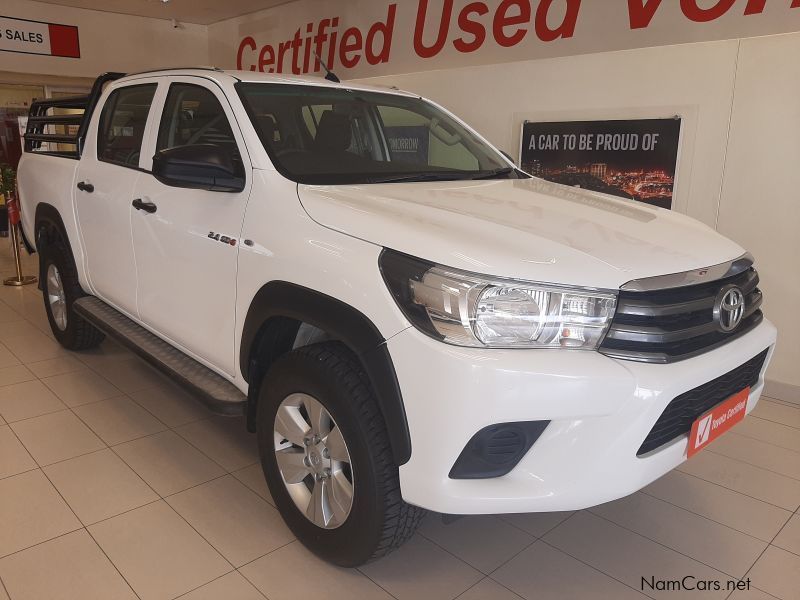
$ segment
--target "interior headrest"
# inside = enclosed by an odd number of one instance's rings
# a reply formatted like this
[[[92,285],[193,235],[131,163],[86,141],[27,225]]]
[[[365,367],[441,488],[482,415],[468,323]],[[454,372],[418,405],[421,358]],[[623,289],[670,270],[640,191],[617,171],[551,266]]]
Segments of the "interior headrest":
[[[327,152],[337,152],[346,150],[351,146],[352,132],[349,116],[345,114],[336,113],[331,110],[326,110],[322,115],[319,122],[315,139],[315,146],[318,151]]]
[[[258,115],[256,119],[263,135],[265,139],[269,140],[271,143],[275,138],[275,132],[277,128],[275,121],[270,115]]]

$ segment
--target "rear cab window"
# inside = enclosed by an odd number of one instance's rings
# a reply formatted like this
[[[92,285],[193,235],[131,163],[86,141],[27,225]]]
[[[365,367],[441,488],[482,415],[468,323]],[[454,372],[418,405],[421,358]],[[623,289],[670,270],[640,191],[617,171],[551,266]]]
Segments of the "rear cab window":
[[[132,168],[138,168],[142,145],[149,113],[157,87],[156,83],[126,86],[112,91],[104,105],[99,124],[97,144],[97,158],[101,161]]]

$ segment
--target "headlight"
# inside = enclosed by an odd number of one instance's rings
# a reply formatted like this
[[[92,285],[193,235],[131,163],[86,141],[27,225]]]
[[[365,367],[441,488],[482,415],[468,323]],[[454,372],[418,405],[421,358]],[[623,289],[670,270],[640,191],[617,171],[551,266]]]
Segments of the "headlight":
[[[506,348],[554,348],[597,349],[615,312],[616,296],[613,292],[493,278],[440,266],[389,250],[381,253],[380,266],[385,281],[400,308],[415,327],[435,338],[453,345]]]

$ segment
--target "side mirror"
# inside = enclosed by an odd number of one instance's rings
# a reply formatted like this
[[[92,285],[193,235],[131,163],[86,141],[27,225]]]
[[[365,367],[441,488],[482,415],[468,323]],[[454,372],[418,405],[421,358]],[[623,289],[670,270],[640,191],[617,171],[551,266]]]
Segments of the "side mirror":
[[[159,151],[153,158],[152,175],[167,186],[226,192],[241,192],[245,186],[245,178],[241,165],[236,165],[231,153],[214,144],[198,144],[169,148]]]

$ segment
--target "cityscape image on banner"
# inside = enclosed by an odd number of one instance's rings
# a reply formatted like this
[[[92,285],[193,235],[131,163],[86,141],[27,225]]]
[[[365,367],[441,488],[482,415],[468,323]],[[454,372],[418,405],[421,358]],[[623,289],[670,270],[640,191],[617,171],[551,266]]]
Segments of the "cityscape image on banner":
[[[527,122],[523,126],[521,168],[532,175],[560,184],[587,189],[643,202],[664,208],[672,208],[672,203],[681,125],[680,118],[663,119],[617,120],[613,121]]]

